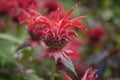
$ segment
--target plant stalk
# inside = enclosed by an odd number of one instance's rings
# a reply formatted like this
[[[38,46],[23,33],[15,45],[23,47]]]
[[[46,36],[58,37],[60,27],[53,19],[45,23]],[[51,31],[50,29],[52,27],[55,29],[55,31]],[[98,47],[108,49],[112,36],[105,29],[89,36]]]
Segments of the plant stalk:
[[[56,66],[55,61],[56,60],[52,59],[51,72],[51,79],[49,80],[55,80],[55,74]]]

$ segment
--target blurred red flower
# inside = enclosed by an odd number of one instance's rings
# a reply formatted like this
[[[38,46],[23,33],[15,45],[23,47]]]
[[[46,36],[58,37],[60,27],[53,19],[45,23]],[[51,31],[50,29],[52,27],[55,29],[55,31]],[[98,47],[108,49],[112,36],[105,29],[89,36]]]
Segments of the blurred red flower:
[[[45,1],[44,6],[47,10],[48,13],[51,13],[52,11],[56,11],[58,7],[61,8],[61,4],[59,3],[55,0],[48,0],[50,1]]]
[[[79,80],[96,80],[98,75],[96,74],[97,70],[96,69],[88,68],[85,73],[82,79]],[[66,80],[71,80],[73,79],[69,77],[66,73],[67,72],[62,71],[61,72],[64,76]]]
[[[0,28],[3,28],[4,27],[4,23],[2,22],[0,22]]]
[[[38,0],[0,0],[0,16],[2,16],[12,18],[13,21],[18,22],[18,19],[21,15],[21,10],[20,9],[28,10],[28,8],[29,8],[37,10],[40,6],[40,1]]]
[[[49,17],[54,16],[55,18],[56,10],[59,8],[60,9],[59,16],[60,19],[63,18],[66,13],[63,6],[60,2],[58,2],[55,0],[47,0],[49,1],[45,1],[43,7],[45,7],[45,11]]]
[[[101,42],[102,39],[106,34],[105,30],[101,27],[95,27],[91,29],[88,29],[86,32],[87,37],[88,35],[88,39],[89,41],[88,42],[92,44],[95,44]]]
[[[82,79],[80,80],[96,80],[98,75],[96,74],[97,70],[96,69],[88,68],[85,73]]]
[[[0,16],[7,16],[14,15],[18,12],[16,12],[17,8],[17,4],[15,0],[0,0]]]

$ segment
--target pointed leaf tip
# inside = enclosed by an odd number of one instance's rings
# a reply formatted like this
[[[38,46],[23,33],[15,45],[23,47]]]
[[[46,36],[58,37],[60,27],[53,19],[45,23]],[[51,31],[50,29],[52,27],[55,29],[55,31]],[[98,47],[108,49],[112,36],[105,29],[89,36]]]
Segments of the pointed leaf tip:
[[[60,58],[62,63],[66,66],[65,67],[69,68],[75,75],[77,78],[78,76],[76,72],[73,64],[71,60],[66,54],[62,54]]]

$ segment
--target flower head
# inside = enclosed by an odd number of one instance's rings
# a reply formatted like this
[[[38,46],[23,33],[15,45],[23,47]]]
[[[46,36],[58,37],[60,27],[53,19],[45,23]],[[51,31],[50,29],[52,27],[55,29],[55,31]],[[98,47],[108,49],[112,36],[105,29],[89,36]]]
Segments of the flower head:
[[[58,8],[58,6],[60,10],[59,13],[59,17],[60,19],[63,18],[66,13],[64,9],[62,4],[61,3],[56,1],[57,0],[47,0],[49,1],[45,1],[44,5],[42,6],[45,7],[46,10],[44,11],[49,17],[53,16],[51,17],[57,17],[55,15]]]
[[[83,80],[96,80],[98,75],[96,74],[97,70],[95,69],[88,68],[85,73],[82,79]]]
[[[7,0],[3,1],[5,0],[0,0],[0,16],[10,16],[14,13],[15,15],[14,11],[16,10],[17,4],[15,0]]]
[[[27,1],[22,0],[18,0],[18,6],[21,8],[27,10],[25,9],[30,8],[34,9],[39,7],[40,5],[39,6],[39,1],[37,0],[25,0]]]
[[[96,27],[92,29],[88,29],[87,33],[86,31],[87,37],[88,35],[89,43],[95,44],[93,43],[99,43],[101,40],[106,34],[105,30],[103,28],[99,27]]]
[[[26,13],[28,12],[23,11],[26,15],[27,19],[23,21],[29,25],[26,28],[30,34],[33,39],[35,40],[44,42],[44,43],[47,48],[46,47],[46,51],[42,52],[45,53],[42,55],[46,55],[50,57],[55,59],[56,63],[58,62],[56,61],[59,61],[65,65],[65,66],[69,68],[73,71],[75,72],[71,59],[66,55],[72,52],[70,51],[72,50],[67,50],[66,48],[67,44],[71,42],[73,36],[77,36],[77,34],[74,30],[73,27],[76,27],[81,30],[85,30],[85,29],[82,25],[80,19],[84,17],[85,16],[81,16],[73,19],[70,19],[70,16],[74,9],[74,7],[72,7],[68,13],[61,19],[60,18],[59,12],[60,14],[60,9],[58,8],[56,12],[56,17],[50,18],[46,18],[48,17],[43,16],[34,10],[30,9],[31,14]]]
[[[61,7],[61,5],[57,2],[54,0],[48,0],[50,1],[46,1],[44,4],[44,6],[47,10],[47,13],[51,13],[52,11],[56,11],[58,7]]]
[[[98,75],[96,73],[97,70],[89,68],[88,68],[85,73],[82,79],[78,79],[81,80],[96,80]],[[72,80],[72,78],[65,73],[67,72],[62,71],[61,72],[64,76],[66,80]]]
[[[34,9],[38,9],[38,8],[40,4],[39,5],[39,0],[25,0],[27,1],[21,0],[0,0],[0,16],[6,17],[5,16],[12,18],[12,19],[14,22],[18,22],[18,18],[21,16],[21,12],[20,9],[26,10],[27,12],[28,8]]]

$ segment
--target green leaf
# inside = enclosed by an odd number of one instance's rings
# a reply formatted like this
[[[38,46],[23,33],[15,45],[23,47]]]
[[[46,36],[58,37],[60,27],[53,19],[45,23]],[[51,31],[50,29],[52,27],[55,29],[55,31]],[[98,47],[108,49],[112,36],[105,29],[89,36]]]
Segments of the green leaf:
[[[0,34],[0,39],[1,39],[7,40],[18,44],[22,44],[20,43],[23,42],[18,39],[10,35],[6,34]]]
[[[1,47],[0,45],[0,53],[1,63],[3,63],[3,64],[8,62],[9,63],[16,64],[16,60],[12,51],[11,48],[7,47],[9,48],[5,47]]]
[[[61,62],[68,68],[73,72],[75,72],[73,73],[77,76],[75,77],[78,77],[76,72],[74,68],[74,66],[71,59],[65,54],[61,55],[60,59],[61,57]]]

